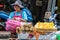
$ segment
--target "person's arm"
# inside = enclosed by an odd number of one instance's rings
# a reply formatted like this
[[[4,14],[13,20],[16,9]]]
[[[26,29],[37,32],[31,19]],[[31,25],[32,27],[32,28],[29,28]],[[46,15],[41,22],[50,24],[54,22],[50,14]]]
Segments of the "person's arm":
[[[14,19],[13,16],[14,16],[14,12],[11,12],[9,16],[9,19]]]
[[[22,18],[25,22],[26,21],[28,20],[27,15],[25,11],[23,11],[22,14]]]

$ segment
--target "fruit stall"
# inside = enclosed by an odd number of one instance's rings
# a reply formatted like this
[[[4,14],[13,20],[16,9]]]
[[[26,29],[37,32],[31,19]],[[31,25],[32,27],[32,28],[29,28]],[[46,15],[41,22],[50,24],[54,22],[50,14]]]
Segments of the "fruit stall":
[[[16,28],[16,31],[18,35],[18,39],[21,39],[21,38],[23,39],[22,37],[24,37],[25,38],[26,37],[26,39],[29,39],[35,36],[36,40],[38,40],[39,37],[40,35],[44,35],[48,33],[56,32],[57,31],[57,28],[55,27],[53,22],[38,22],[33,26],[33,24],[32,23],[26,23],[25,21],[24,24],[19,27]],[[25,34],[25,37],[24,37],[24,34]],[[22,35],[23,35],[23,36]]]

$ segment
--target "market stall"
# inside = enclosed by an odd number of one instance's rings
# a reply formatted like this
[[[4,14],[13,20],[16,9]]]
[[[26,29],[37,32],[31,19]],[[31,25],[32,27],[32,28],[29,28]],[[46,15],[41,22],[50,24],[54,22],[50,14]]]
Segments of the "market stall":
[[[51,32],[54,32],[57,31],[57,28],[55,27],[53,22],[37,22],[36,25],[33,27],[33,25],[31,23],[29,24],[29,23],[26,23],[22,27],[18,27],[16,30],[17,33],[19,35],[20,33],[27,33],[28,35],[27,37],[25,35],[26,39],[28,39],[29,35],[30,35],[30,37],[32,37],[35,36],[36,37],[36,40],[38,40],[40,34],[41,35],[41,34],[51,33]],[[31,35],[30,34],[31,34]]]
[[[37,34],[38,32],[40,36],[41,32],[44,34],[52,32],[57,31],[57,28],[55,27],[53,22],[38,22],[35,26]],[[38,40],[38,35],[36,39]]]

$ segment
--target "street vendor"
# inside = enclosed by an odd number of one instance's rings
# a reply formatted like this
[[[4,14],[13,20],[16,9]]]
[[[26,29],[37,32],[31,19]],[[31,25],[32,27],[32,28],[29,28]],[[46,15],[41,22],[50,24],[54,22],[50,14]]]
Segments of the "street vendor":
[[[10,13],[9,19],[14,19],[15,18],[17,21],[18,19],[23,21],[30,21],[28,20],[28,15],[26,11],[23,10],[26,8],[23,6],[21,1],[16,1],[14,4],[10,4],[14,6],[14,9],[15,11],[14,11]],[[30,20],[32,20],[32,17],[30,17]],[[31,15],[32,16],[32,15]],[[16,18],[17,17],[17,18]],[[20,19],[19,18],[20,18]]]
[[[6,30],[10,30],[8,31],[12,30],[12,32],[15,32],[16,31],[16,27],[20,26],[20,24],[19,26],[20,22],[26,22],[32,20],[32,19],[31,15],[30,17],[27,11],[25,11],[25,9],[21,2],[22,1],[17,1],[14,3],[10,5],[14,6],[14,10],[16,11],[11,12],[9,17],[6,23]],[[9,20],[13,20],[15,23],[14,23]],[[16,21],[17,22],[15,22],[15,21]],[[18,21],[19,21],[19,22],[18,23]],[[13,26],[13,24],[14,24],[14,25]]]

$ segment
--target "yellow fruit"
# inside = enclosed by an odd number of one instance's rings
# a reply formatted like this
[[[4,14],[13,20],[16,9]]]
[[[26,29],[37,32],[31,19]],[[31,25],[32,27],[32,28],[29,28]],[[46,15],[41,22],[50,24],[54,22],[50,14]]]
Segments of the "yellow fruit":
[[[55,28],[54,25],[54,23],[52,22],[39,22],[34,26],[37,28],[46,29],[50,29]]]
[[[52,28],[54,27],[54,23],[52,22],[49,23],[51,29]]]

